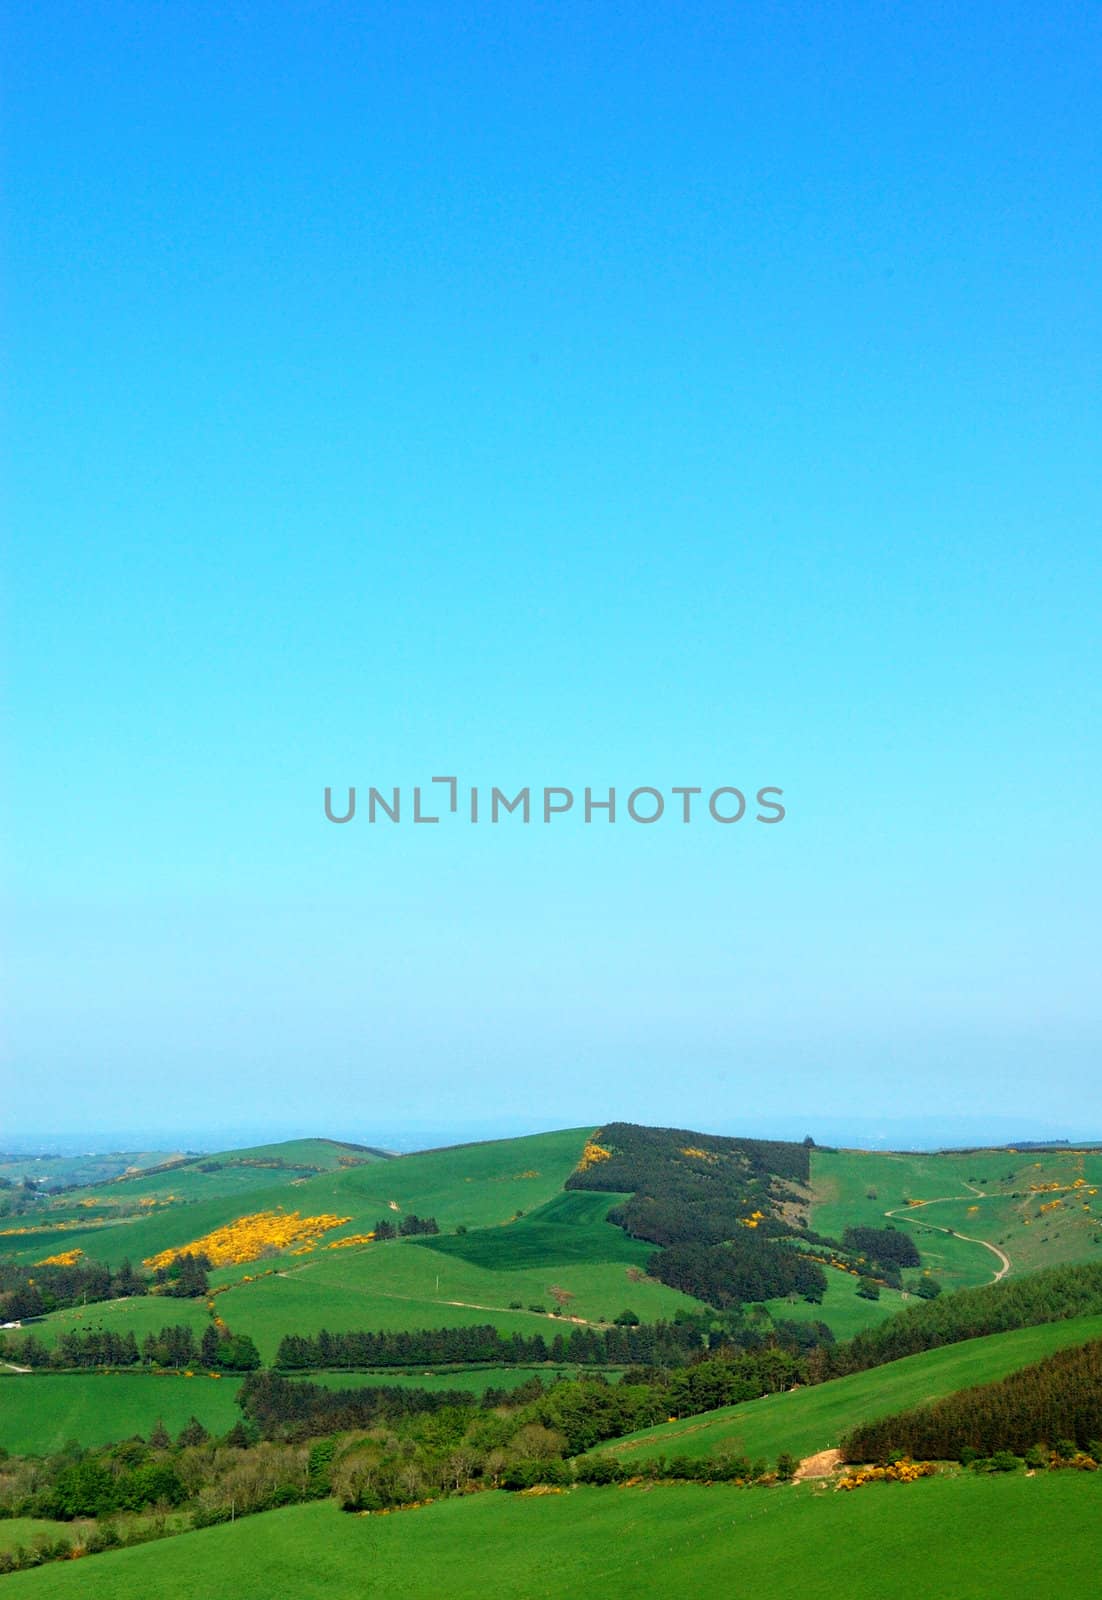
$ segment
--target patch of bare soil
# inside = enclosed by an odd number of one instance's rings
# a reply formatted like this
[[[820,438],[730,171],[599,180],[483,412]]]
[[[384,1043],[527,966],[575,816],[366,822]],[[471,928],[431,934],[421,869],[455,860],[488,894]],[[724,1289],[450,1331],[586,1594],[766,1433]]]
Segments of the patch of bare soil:
[[[795,1474],[796,1482],[828,1477],[838,1470],[842,1464],[842,1455],[839,1449],[828,1449],[814,1454],[802,1460]]]

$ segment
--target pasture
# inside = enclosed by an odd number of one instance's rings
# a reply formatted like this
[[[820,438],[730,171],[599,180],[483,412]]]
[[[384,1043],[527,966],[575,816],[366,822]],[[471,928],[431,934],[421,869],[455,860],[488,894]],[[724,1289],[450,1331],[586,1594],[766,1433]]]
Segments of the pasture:
[[[1008,1477],[938,1477],[906,1486],[877,1484],[846,1496],[803,1485],[767,1489],[689,1485],[588,1489],[533,1496],[487,1493],[390,1515],[348,1516],[328,1502],[288,1509],[75,1563],[60,1563],[3,1579],[11,1600],[118,1600],[123,1594],[165,1600],[229,1593],[242,1600],[292,1594],[298,1600],[430,1600],[443,1592],[454,1600],[557,1600],[565,1593],[643,1594],[665,1600],[708,1591],[738,1600],[838,1600],[839,1595],[911,1600],[917,1594],[976,1600],[1034,1590],[1070,1597],[1093,1593],[1097,1574],[1097,1529],[1102,1497],[1098,1475],[1066,1473]],[[1059,1556],[1053,1557],[1053,1529],[1059,1529]]]

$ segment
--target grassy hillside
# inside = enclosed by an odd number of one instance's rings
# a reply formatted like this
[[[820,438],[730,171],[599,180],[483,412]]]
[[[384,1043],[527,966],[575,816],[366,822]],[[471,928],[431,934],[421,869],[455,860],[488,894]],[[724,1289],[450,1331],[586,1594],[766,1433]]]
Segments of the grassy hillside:
[[[442,1229],[499,1225],[546,1202],[561,1190],[584,1145],[585,1130],[566,1131],[383,1160],[356,1149],[315,1140],[224,1154],[153,1176],[100,1186],[78,1195],[66,1195],[33,1217],[0,1220],[0,1250],[29,1262],[65,1249],[80,1248],[89,1256],[116,1266],[127,1258],[137,1262],[171,1248],[179,1248],[242,1215],[282,1207],[308,1215],[339,1215],[350,1220],[329,1238],[369,1229],[381,1215],[398,1219],[406,1210],[436,1216]]]
[[[1055,1351],[1102,1336],[1102,1317],[1084,1317],[975,1339],[912,1356],[861,1373],[712,1412],[631,1435],[606,1448],[626,1456],[683,1455],[699,1456],[728,1452],[772,1459],[785,1450],[802,1457],[838,1445],[843,1435],[857,1425],[972,1385],[998,1379]]]
[[[960,1154],[925,1154],[858,1151],[812,1151],[810,1227],[839,1240],[847,1226],[885,1227],[885,1218],[912,1233],[925,1265],[948,1289],[988,1283],[1003,1267],[997,1251],[1009,1260],[1009,1273],[1062,1262],[1102,1259],[1102,1151],[1069,1149],[1056,1152],[979,1151]]]
[[[30,1262],[57,1251],[80,1248],[88,1255],[115,1265],[127,1258],[137,1261],[160,1250],[177,1246],[241,1214],[283,1205],[301,1210],[299,1194],[318,1174],[333,1175],[386,1160],[381,1152],[324,1139],[306,1139],[229,1151],[173,1163],[161,1170],[133,1174],[62,1194],[32,1214],[0,1222],[0,1245],[5,1253]]]
[[[821,1303],[809,1302],[801,1298],[771,1300],[764,1303],[773,1318],[808,1322],[820,1320],[827,1323],[839,1340],[845,1340],[864,1329],[878,1324],[914,1302],[913,1297],[907,1300],[899,1290],[883,1287],[878,1300],[870,1300],[857,1295],[855,1279],[848,1273],[827,1268],[825,1293]]]
[[[378,1152],[318,1139],[232,1151],[57,1198],[31,1219],[9,1218],[9,1233],[0,1222],[0,1249],[30,1263],[73,1247],[113,1265],[181,1248],[242,1216],[273,1209],[335,1219],[312,1249],[214,1270],[218,1313],[238,1332],[250,1333],[269,1361],[284,1333],[431,1327],[491,1321],[503,1331],[532,1331],[538,1306],[591,1322],[610,1320],[627,1308],[648,1322],[700,1304],[679,1290],[642,1277],[654,1248],[604,1219],[625,1197],[619,1191],[562,1187],[578,1180],[578,1162],[591,1130],[577,1129],[386,1159]],[[997,1151],[945,1156],[813,1151],[813,1228],[839,1235],[851,1224],[882,1224],[889,1209],[899,1227],[913,1231],[928,1266],[948,1287],[989,1281],[1000,1264],[990,1250],[961,1236],[987,1234],[1018,1271],[1048,1261],[1102,1257],[1091,1189],[1102,1174],[1102,1155],[1071,1151],[1028,1155]],[[54,1314],[35,1329],[49,1343],[66,1327],[109,1328],[141,1337],[168,1322],[185,1321],[201,1332],[206,1314],[200,1303],[155,1299],[106,1303]],[[878,1302],[857,1297],[853,1277],[828,1269],[822,1305],[795,1296],[766,1302],[774,1317],[826,1321],[841,1339],[882,1320],[902,1304],[898,1291],[884,1289]],[[410,1212],[436,1217],[442,1232],[435,1236],[334,1249],[331,1245]],[[709,1150],[677,1152],[676,1166],[700,1184],[713,1169]],[[594,1168],[603,1184],[608,1161]]]
[[[799,1486],[769,1491],[684,1486],[586,1490],[536,1497],[487,1494],[390,1516],[348,1517],[326,1503],[280,1511],[139,1548],[9,1576],[3,1583],[14,1600],[113,1600],[138,1593],[148,1600],[184,1600],[228,1592],[243,1600],[293,1593],[295,1600],[428,1600],[445,1591],[453,1600],[481,1600],[489,1593],[511,1600],[559,1600],[564,1593],[646,1594],[664,1600],[702,1592],[777,1600],[838,1600],[839,1594],[910,1600],[918,1593],[979,1600],[1043,1585],[1048,1593],[1069,1597],[1093,1593],[1097,1570],[1097,1531],[1102,1485],[1085,1475],[1067,1473],[1005,1479],[969,1476],[836,1494]],[[1055,1588],[1049,1574],[1053,1529],[1059,1528],[1059,1581]]]
[[[646,1321],[672,1317],[682,1307],[700,1309],[690,1298],[657,1283],[632,1279],[639,1270],[620,1259],[567,1261],[510,1270],[481,1266],[411,1240],[337,1251],[322,1250],[277,1272],[218,1295],[218,1312],[235,1330],[251,1334],[266,1360],[271,1360],[284,1332],[315,1333],[325,1326],[332,1331],[437,1327],[491,1323],[505,1332],[542,1333],[550,1339],[562,1321],[529,1309],[541,1305],[548,1314],[562,1295],[564,1316],[609,1321],[628,1307]]]

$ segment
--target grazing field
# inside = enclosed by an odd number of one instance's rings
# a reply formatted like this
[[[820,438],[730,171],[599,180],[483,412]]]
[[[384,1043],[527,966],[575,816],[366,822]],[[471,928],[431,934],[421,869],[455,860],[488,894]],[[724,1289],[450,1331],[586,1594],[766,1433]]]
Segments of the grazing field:
[[[957,1154],[928,1154],[817,1150],[812,1153],[812,1202],[809,1225],[816,1231],[840,1239],[847,1226],[885,1227],[887,1212],[896,1226],[911,1232],[926,1268],[948,1289],[988,1283],[1000,1269],[1000,1259],[978,1239],[995,1246],[1009,1258],[1011,1273],[1067,1261],[1102,1259],[1102,1151],[1066,1150],[1045,1153],[991,1150]]]
[[[59,1451],[72,1441],[87,1448],[117,1441],[139,1434],[146,1438],[160,1419],[174,1438],[194,1414],[212,1434],[227,1432],[241,1416],[234,1400],[241,1379],[228,1375],[218,1379],[198,1372],[191,1379],[174,1373],[95,1373],[91,1374],[41,1374],[0,1377],[0,1445],[10,1453],[44,1455]]]
[[[72,1540],[78,1537],[80,1530],[86,1524],[66,1524],[38,1518],[0,1519],[0,1551],[12,1550],[21,1547],[32,1548],[38,1540],[47,1540],[52,1543],[60,1539]]]
[[[209,1324],[209,1317],[203,1300],[158,1296],[141,1296],[126,1299],[91,1303],[87,1306],[69,1308],[27,1325],[24,1331],[33,1335],[46,1345],[54,1345],[64,1332],[108,1331],[122,1335],[132,1332],[140,1345],[147,1334],[157,1334],[166,1325],[185,1325],[191,1328],[198,1339]],[[14,1342],[21,1336],[14,1332],[6,1336]]]
[[[343,1201],[358,1223],[367,1223],[391,1210],[435,1216],[444,1232],[461,1225],[471,1228],[500,1225],[543,1204],[559,1193],[582,1153],[589,1129],[574,1129],[404,1156],[379,1168],[346,1171],[336,1178],[330,1191],[336,1210]],[[318,1195],[328,1192],[319,1185]]]
[[[1097,1531],[1102,1495],[1097,1475],[1066,1473],[1036,1476],[934,1478],[907,1486],[877,1485],[846,1496],[799,1485],[769,1490],[670,1485],[652,1488],[584,1489],[534,1497],[489,1493],[387,1516],[349,1517],[327,1502],[270,1513],[155,1544],[12,1575],[2,1581],[13,1600],[119,1600],[123,1595],[165,1600],[229,1593],[242,1600],[291,1595],[300,1600],[432,1600],[443,1591],[456,1600],[482,1600],[489,1593],[507,1600],[559,1600],[564,1593],[644,1594],[666,1600],[707,1591],[740,1600],[838,1600],[839,1595],[909,1600],[920,1594],[976,1600],[1037,1590],[1068,1600],[1093,1593],[1097,1575]]]
[[[649,1429],[601,1447],[625,1456],[650,1457],[657,1455],[705,1456],[725,1452],[773,1459],[785,1450],[802,1457],[837,1445],[843,1435],[857,1425],[973,1385],[995,1380],[1059,1350],[1102,1336],[1102,1317],[1084,1317],[964,1341],[821,1384],[763,1398]]]
[[[197,1370],[191,1378],[175,1373],[137,1373],[41,1374],[0,1377],[0,1446],[12,1454],[46,1455],[60,1450],[73,1441],[88,1449],[138,1435],[146,1439],[160,1419],[174,1438],[194,1415],[213,1436],[225,1434],[242,1416],[235,1399],[241,1384],[241,1375],[226,1374],[217,1379]],[[379,1385],[481,1394],[490,1388],[513,1389],[537,1373],[547,1383],[559,1376],[573,1376],[578,1369],[567,1367],[492,1367],[408,1372],[338,1373],[309,1372],[308,1381],[334,1388],[355,1388]]]
[[[506,1228],[477,1229],[463,1235],[445,1234],[420,1238],[417,1244],[480,1267],[501,1271],[562,1264],[569,1262],[619,1261],[644,1267],[656,1246],[630,1237],[620,1228],[606,1220],[609,1209],[627,1196],[611,1193],[569,1192],[560,1194]]]
[[[792,1300],[786,1298],[770,1300],[764,1303],[773,1318],[809,1322],[820,1320],[828,1324],[838,1340],[844,1340],[898,1312],[914,1302],[914,1297],[907,1298],[898,1290],[882,1287],[878,1301],[866,1299],[856,1294],[857,1280],[848,1273],[826,1268],[826,1289],[822,1303],[809,1302],[799,1297]]]

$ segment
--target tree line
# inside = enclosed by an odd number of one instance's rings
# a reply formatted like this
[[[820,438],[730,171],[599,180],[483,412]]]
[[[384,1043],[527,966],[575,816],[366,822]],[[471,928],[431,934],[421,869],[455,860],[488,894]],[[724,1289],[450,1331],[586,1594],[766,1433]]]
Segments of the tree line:
[[[695,1325],[660,1322],[652,1325],[616,1326],[601,1329],[576,1325],[547,1339],[543,1334],[502,1333],[492,1325],[434,1329],[331,1332],[323,1329],[316,1335],[285,1335],[278,1348],[273,1366],[282,1370],[380,1368],[447,1364],[538,1365],[546,1363],[581,1365],[647,1365],[682,1364],[701,1347],[701,1333]]]
[[[1102,1339],[1064,1350],[995,1382],[966,1389],[942,1399],[856,1428],[843,1443],[845,1458],[851,1461],[883,1460],[896,1451],[918,1459],[959,1459],[967,1452],[990,1458],[1000,1451],[1022,1456],[1036,1446],[1056,1447],[1062,1453],[1068,1445],[1086,1451],[1102,1439]]]
[[[210,1324],[197,1341],[193,1330],[185,1325],[164,1326],[159,1333],[146,1335],[140,1347],[133,1332],[120,1333],[109,1330],[64,1331],[52,1350],[31,1334],[13,1351],[20,1363],[35,1369],[85,1369],[149,1367],[182,1369],[194,1366],[226,1372],[248,1372],[260,1367],[261,1359],[254,1341],[248,1334],[234,1334],[228,1327]]]
[[[1090,1314],[1102,1314],[1102,1263],[1051,1268],[977,1288],[960,1290],[906,1309],[848,1341],[819,1349],[810,1363],[813,1382],[872,1368],[908,1355],[986,1335]]]

